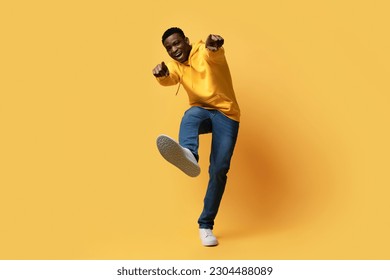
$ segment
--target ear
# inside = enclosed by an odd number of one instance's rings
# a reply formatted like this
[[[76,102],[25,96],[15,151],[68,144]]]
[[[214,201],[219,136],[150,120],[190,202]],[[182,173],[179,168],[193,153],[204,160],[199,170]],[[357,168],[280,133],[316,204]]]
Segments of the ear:
[[[189,46],[190,42],[188,37],[185,37],[185,41]]]

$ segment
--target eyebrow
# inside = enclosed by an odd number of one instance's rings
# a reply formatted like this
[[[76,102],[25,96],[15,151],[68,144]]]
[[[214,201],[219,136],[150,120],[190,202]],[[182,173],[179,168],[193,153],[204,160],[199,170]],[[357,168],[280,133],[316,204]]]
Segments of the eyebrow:
[[[181,41],[177,39],[172,42],[170,43],[172,44],[164,45],[164,46],[166,49],[171,48],[173,45],[181,43]]]

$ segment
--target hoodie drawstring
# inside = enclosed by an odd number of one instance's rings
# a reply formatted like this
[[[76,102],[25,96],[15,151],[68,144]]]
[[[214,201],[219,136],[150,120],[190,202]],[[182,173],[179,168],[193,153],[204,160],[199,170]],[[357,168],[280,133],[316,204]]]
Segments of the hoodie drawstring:
[[[190,76],[191,82],[191,86],[192,90],[194,88],[193,84],[192,71],[193,73],[191,61],[190,58],[188,59],[190,70]],[[182,73],[180,77],[179,78],[179,84],[175,95],[177,95],[179,91],[181,86],[181,82],[183,77],[183,74],[184,73]],[[184,69],[186,68],[183,68],[183,72],[186,71]]]
[[[181,85],[181,81],[180,83],[181,79],[180,78],[179,83],[179,84],[175,94],[176,97],[178,93]]]

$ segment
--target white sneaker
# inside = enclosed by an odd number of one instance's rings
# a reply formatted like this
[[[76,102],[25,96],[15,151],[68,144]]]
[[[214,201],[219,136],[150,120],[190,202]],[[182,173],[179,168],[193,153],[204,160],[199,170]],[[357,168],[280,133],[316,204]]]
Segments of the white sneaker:
[[[200,174],[200,168],[197,161],[195,157],[189,149],[183,147],[173,139],[165,135],[160,135],[157,139],[157,146],[159,151],[164,158],[169,162],[177,167],[189,176],[194,178]]]
[[[214,235],[211,229],[206,229],[200,228],[199,230],[201,242],[202,242],[202,245],[207,246],[214,246],[218,245],[218,241],[217,239]]]

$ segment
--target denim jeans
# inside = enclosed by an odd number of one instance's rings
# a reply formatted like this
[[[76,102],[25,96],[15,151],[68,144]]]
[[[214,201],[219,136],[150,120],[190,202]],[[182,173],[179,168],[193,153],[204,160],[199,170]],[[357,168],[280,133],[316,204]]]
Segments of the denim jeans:
[[[210,110],[194,106],[187,110],[184,115],[181,122],[179,136],[179,141],[180,145],[189,149],[193,153],[197,160],[199,160],[198,150],[199,144],[199,134],[212,133],[212,144],[210,156],[209,176],[209,180],[204,202],[204,207],[198,221],[199,228],[213,229],[215,217],[216,217],[225,188],[226,182],[231,160],[236,142],[239,128],[239,122],[233,120],[216,110]]]

